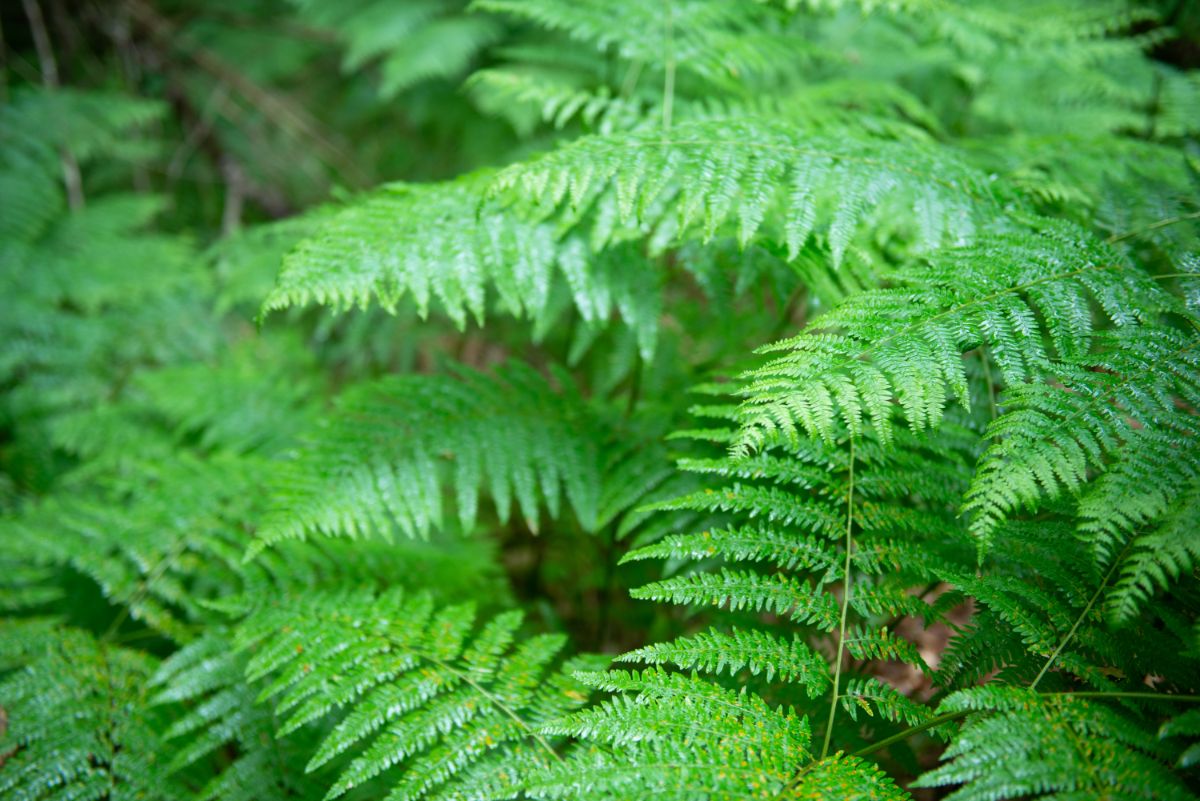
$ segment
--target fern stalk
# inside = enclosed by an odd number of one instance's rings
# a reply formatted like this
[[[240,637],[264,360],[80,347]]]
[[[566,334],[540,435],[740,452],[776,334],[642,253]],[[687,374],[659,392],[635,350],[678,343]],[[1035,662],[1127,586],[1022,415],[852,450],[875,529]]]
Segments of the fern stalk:
[[[937,715],[918,725],[912,726],[885,738],[876,741],[854,752],[851,756],[864,757],[906,740],[915,735],[943,724],[960,720],[975,711],[963,709]],[[1191,703],[1200,703],[1200,695],[1184,695],[1144,692],[1067,691],[1063,692],[1039,693],[1041,697],[1066,697],[1101,700],[1108,699],[1119,699]]]
[[[674,46],[673,9],[672,0],[664,0],[665,12],[665,30],[664,43],[666,59],[663,91],[662,122],[664,145],[671,128],[672,122],[675,87],[676,64]]]
[[[851,436],[850,441],[845,542],[844,589],[840,615],[838,643],[836,652],[830,710],[820,757],[823,761],[828,754],[833,729],[840,697],[840,678],[844,659],[845,636],[851,590],[852,524],[853,520],[855,449],[855,439]]]
[[[504,703],[486,688],[473,679],[469,674],[455,668],[451,665],[429,653],[426,657],[440,668],[460,679],[478,692],[499,710],[516,723],[519,728],[532,738],[556,761],[561,762],[561,756],[538,731],[534,729],[510,707]]]
[[[1043,665],[1041,669],[1028,688],[1035,691],[1040,682],[1065,648],[1072,640],[1080,627],[1107,586],[1130,546],[1127,544],[1120,555],[1114,560],[1112,565],[1080,614],[1076,619],[1070,629]]]
[[[1191,220],[1200,219],[1200,211],[1185,214],[1177,215],[1161,219],[1149,224],[1120,233],[1109,236],[1105,241],[1110,244],[1126,240],[1135,237],[1144,235],[1153,231]]]

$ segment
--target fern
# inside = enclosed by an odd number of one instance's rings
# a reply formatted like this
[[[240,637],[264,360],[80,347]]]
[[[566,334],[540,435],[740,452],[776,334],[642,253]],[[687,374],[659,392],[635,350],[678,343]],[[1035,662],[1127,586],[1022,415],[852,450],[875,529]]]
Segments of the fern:
[[[267,798],[321,794],[329,777],[306,776],[303,769],[310,749],[315,745],[311,738],[275,741],[276,720],[273,708],[256,703],[255,686],[245,681],[246,657],[234,649],[226,632],[210,632],[176,652],[158,668],[151,680],[152,686],[162,688],[151,700],[157,705],[192,703],[196,706],[174,720],[162,736],[175,747],[168,769],[177,774],[197,765],[219,762],[220,749],[233,742],[239,756],[230,764],[211,768],[213,775],[196,795],[204,799]]]
[[[1108,610],[1111,617],[1118,622],[1127,622],[1134,617],[1139,608],[1143,607],[1157,590],[1167,589],[1172,581],[1186,575],[1193,570],[1200,556],[1197,552],[1198,545],[1193,535],[1197,506],[1197,489],[1194,479],[1192,486],[1181,493],[1157,528],[1137,536],[1130,543],[1131,550],[1121,568],[1121,573],[1108,600]]]
[[[653,274],[639,269],[632,251],[624,251],[597,265],[588,261],[584,245],[578,239],[557,240],[550,226],[523,221],[495,211],[477,212],[486,175],[441,186],[396,188],[349,207],[321,226],[313,237],[303,240],[289,257],[275,289],[264,303],[264,311],[317,302],[340,308],[375,300],[392,312],[402,297],[411,295],[422,318],[435,299],[461,329],[469,315],[482,325],[487,312],[489,287],[496,292],[503,310],[532,319],[545,329],[571,300],[585,321],[604,324],[615,309],[638,333],[640,346],[647,356],[653,350],[658,325]],[[426,215],[436,208],[437,226],[431,226]],[[376,232],[375,240],[363,240],[364,230]],[[393,226],[405,220],[410,226],[406,231]]]
[[[348,4],[332,3],[325,0],[294,0],[300,19],[333,30],[346,47],[342,62],[342,70],[355,71],[372,62],[378,62],[380,95],[390,98],[424,81],[437,78],[452,79],[461,76],[478,54],[501,37],[503,29],[496,20],[487,17],[463,15],[458,3],[435,0],[423,0],[399,8],[391,4],[369,0]]]
[[[834,264],[840,263],[853,233],[873,208],[906,202],[916,211],[913,222],[926,247],[973,236],[979,211],[994,203],[987,179],[946,153],[912,144],[799,135],[792,127],[764,120],[724,121],[681,124],[666,134],[643,133],[584,138],[533,161],[508,168],[497,176],[492,193],[506,194],[542,214],[560,206],[568,223],[594,208],[597,216],[590,235],[594,246],[606,244],[627,227],[642,227],[652,242],[668,243],[697,229],[708,240],[727,222],[743,245],[762,229],[793,258],[812,234],[820,212],[830,213],[828,236]]]
[[[625,61],[649,64],[662,69],[689,71],[716,83],[726,76],[771,75],[786,67],[795,48],[785,35],[770,30],[771,10],[763,4],[733,6],[711,0],[692,0],[662,9],[637,3],[624,3],[618,8],[593,0],[569,5],[539,0],[476,0],[475,7],[536,21],[543,28],[564,32],[572,39],[591,44],[599,50],[612,50]],[[610,25],[613,12],[622,13],[627,24],[618,30]]]
[[[145,654],[99,642],[85,632],[43,623],[6,621],[0,631],[0,664],[7,668],[20,667],[0,681],[0,693],[9,723],[2,741],[6,751],[0,786],[6,797],[31,801],[35,799],[170,799],[187,797],[184,787],[166,776],[161,736],[165,715],[147,702],[146,681],[154,669],[154,660]]]
[[[840,754],[814,762],[810,752],[810,734],[806,721],[785,709],[774,709],[755,696],[728,690],[706,681],[650,669],[639,674],[618,672],[583,677],[598,688],[622,693],[611,700],[551,727],[551,731],[584,737],[597,743],[591,749],[575,751],[570,761],[546,771],[532,789],[534,797],[559,798],[583,795],[590,798],[623,798],[632,793],[652,792],[660,798],[681,799],[714,794],[729,798],[769,798],[784,793],[819,799],[843,798],[846,792],[889,801],[910,798],[872,764]]]
[[[948,797],[965,800],[1004,797],[1084,797],[1106,794],[1122,798],[1192,799],[1193,795],[1163,768],[1159,743],[1136,724],[1102,704],[1069,697],[1041,697],[1012,687],[1002,692],[962,691],[947,698],[939,708],[944,711],[985,710],[969,717],[962,733],[946,753],[947,764],[919,779],[919,786],[964,785]]]
[[[275,514],[267,519],[259,539],[263,545],[313,532],[359,536],[374,532],[388,536],[394,524],[409,536],[423,535],[444,524],[438,462],[449,462],[460,526],[469,531],[476,519],[479,491],[486,486],[501,518],[507,520],[514,497],[527,524],[536,531],[543,502],[556,515],[564,491],[584,527],[592,527],[597,514],[596,482],[598,420],[583,416],[568,386],[560,396],[533,370],[512,364],[497,377],[463,371],[458,378],[417,378],[386,380],[343,397],[336,417],[276,480]]]
[[[474,0],[124,4],[111,15],[73,14],[31,0],[6,17],[0,109],[0,611],[0,796],[27,799],[680,799],[1190,799],[1196,794],[1198,634],[1200,199],[1195,51],[1200,21],[1187,3],[1077,0],[667,0]]]
[[[1171,299],[1145,275],[1123,265],[1117,253],[1066,228],[1051,227],[1036,238],[1023,234],[997,237],[949,254],[924,268],[897,276],[899,287],[860,293],[821,318],[799,336],[769,348],[788,352],[749,374],[739,450],[751,449],[766,432],[779,430],[792,437],[797,430],[828,438],[838,418],[853,431],[860,431],[867,420],[886,437],[891,432],[890,409],[895,399],[913,428],[936,428],[951,397],[968,409],[971,402],[962,354],[983,346],[1007,383],[1022,384],[1046,371],[1052,353],[1067,357],[1088,352],[1094,323],[1089,295],[1114,324],[1130,325],[1171,307]],[[998,271],[997,263],[1015,268]]]
[[[317,748],[307,768],[312,770],[345,753],[358,753],[343,770],[326,797],[336,798],[403,761],[406,769],[388,797],[421,798],[437,793],[514,797],[522,774],[560,757],[538,730],[542,723],[581,705],[588,698],[568,676],[547,671],[564,643],[559,635],[541,635],[514,645],[514,635],[522,620],[519,613],[501,613],[471,638],[474,613],[467,605],[450,606],[435,612],[427,596],[405,597],[394,591],[377,595],[362,592],[332,598],[316,596],[251,616],[238,632],[239,648],[256,648],[246,671],[251,680],[273,674],[263,697],[276,697],[285,733],[345,706],[354,706]]]
[[[1196,457],[1188,446],[1196,428],[1195,416],[1190,410],[1196,400],[1197,339],[1167,331],[1132,329],[1105,339],[1106,350],[1073,364],[1063,363],[1055,372],[1056,382],[1025,385],[1011,389],[1005,414],[992,424],[988,435],[998,441],[985,453],[979,473],[967,497],[967,509],[975,513],[974,529],[985,538],[998,521],[1021,504],[1032,507],[1043,494],[1053,496],[1063,489],[1077,492],[1088,477],[1088,467],[1108,468],[1111,472],[1087,491],[1096,495],[1081,502],[1083,528],[1093,540],[1099,562],[1106,563],[1127,530],[1155,519],[1182,489],[1194,481]],[[1157,492],[1133,491],[1132,482],[1142,482],[1153,472],[1162,481]],[[1106,464],[1103,457],[1120,447],[1115,464]],[[1175,466],[1164,476],[1160,471],[1164,461]],[[1137,389],[1127,389],[1136,379]]]

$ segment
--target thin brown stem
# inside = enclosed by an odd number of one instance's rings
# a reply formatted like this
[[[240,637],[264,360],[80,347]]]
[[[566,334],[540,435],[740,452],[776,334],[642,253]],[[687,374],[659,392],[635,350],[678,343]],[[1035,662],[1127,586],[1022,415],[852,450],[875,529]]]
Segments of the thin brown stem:
[[[57,90],[60,84],[58,66],[40,7],[37,0],[22,0],[24,10],[29,23],[44,87],[51,91]],[[69,207],[72,211],[81,209],[85,203],[80,170],[77,160],[66,146],[59,148],[59,158],[63,175],[63,181]]]

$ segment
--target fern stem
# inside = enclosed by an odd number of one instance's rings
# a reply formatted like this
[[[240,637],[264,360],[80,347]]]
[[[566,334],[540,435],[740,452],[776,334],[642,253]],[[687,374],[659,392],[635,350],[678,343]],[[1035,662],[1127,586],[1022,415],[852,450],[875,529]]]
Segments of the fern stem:
[[[851,565],[855,452],[855,440],[852,435],[850,442],[849,472],[847,498],[847,509],[845,533],[845,556],[843,597],[840,618],[838,642],[835,660],[833,686],[829,717],[827,722],[820,759],[824,759],[828,753],[840,695],[840,677],[844,655],[845,636],[851,590]]]
[[[896,743],[901,742],[916,734],[945,723],[961,719],[974,710],[961,710],[953,712],[945,713],[936,716],[923,723],[909,728],[866,746],[854,752],[851,756],[862,757],[886,748]]]
[[[1174,278],[1200,278],[1200,272],[1176,272],[1172,273],[1163,273],[1150,276],[1152,280],[1162,280]]]
[[[627,70],[620,89],[619,96],[625,98],[630,97],[636,87],[645,63],[639,59],[634,61]]]
[[[1090,612],[1104,590],[1117,568],[1122,563],[1123,552],[1114,562],[1097,589],[1066,635],[1047,660],[1031,684],[1029,688],[1034,691],[1040,682],[1061,653],[1073,638],[1078,629]]]
[[[1105,241],[1110,244],[1122,241],[1129,238],[1145,233],[1163,228],[1172,225],[1194,219],[1200,219],[1200,211],[1162,219],[1148,225],[1110,236]]]
[[[428,654],[423,654],[427,659],[463,681],[481,694],[500,711],[509,717],[557,761],[562,762],[562,758],[546,740],[514,711],[468,675],[442,660]]]
[[[676,65],[674,47],[673,11],[672,0],[665,0],[665,34],[664,38],[665,56],[665,71],[663,92],[662,123],[664,141],[671,128],[672,122]]]
[[[1086,699],[1126,699],[1156,701],[1165,701],[1189,703],[1200,703],[1200,695],[1177,695],[1147,692],[1062,691],[1038,694],[1043,697],[1072,697]],[[957,711],[940,714],[922,723],[875,742],[855,751],[851,755],[857,757],[864,757],[893,745],[921,732],[945,723],[956,721],[978,710],[957,710]]]
[[[1174,694],[1147,692],[1128,692],[1116,691],[1112,692],[1100,691],[1062,691],[1058,692],[1039,693],[1043,696],[1067,696],[1086,699],[1098,699],[1115,698],[1158,701],[1168,700],[1176,702],[1193,703],[1200,703],[1200,695]]]
[[[984,377],[987,387],[990,413],[993,420],[998,417],[998,409],[995,388],[992,373],[990,367],[990,362],[989,355],[986,348],[981,347],[979,351]]]

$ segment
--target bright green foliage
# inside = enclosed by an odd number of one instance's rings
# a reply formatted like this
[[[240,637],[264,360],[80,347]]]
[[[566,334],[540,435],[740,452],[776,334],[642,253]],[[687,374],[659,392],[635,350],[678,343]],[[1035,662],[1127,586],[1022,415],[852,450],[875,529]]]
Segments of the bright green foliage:
[[[788,642],[777,639],[762,631],[740,631],[735,628],[728,633],[717,631],[704,632],[669,643],[652,644],[624,655],[619,659],[655,665],[669,664],[684,670],[697,670],[718,675],[725,672],[734,675],[745,669],[753,675],[763,674],[769,682],[777,673],[781,680],[795,682],[804,686],[812,698],[818,696],[828,687],[829,679],[826,663],[797,636]]]
[[[352,389],[341,397],[334,417],[319,429],[299,461],[282,467],[275,482],[274,504],[278,510],[267,517],[261,536],[264,544],[313,532],[358,536],[376,532],[388,535],[394,525],[412,537],[443,526],[441,477],[454,488],[460,525],[468,531],[476,520],[479,493],[485,485],[502,521],[509,516],[514,498],[528,525],[536,531],[542,503],[556,516],[564,493],[585,528],[594,528],[597,513],[596,474],[602,428],[568,387],[559,395],[539,374],[520,365],[512,365],[495,377],[461,370],[458,377],[395,377]]]
[[[355,71],[377,60],[380,77],[379,92],[388,99],[425,80],[461,78],[476,54],[502,37],[503,29],[498,20],[478,15],[463,15],[462,3],[443,0],[420,0],[399,6],[379,0],[357,0],[349,3],[326,0],[293,0],[302,21],[333,30],[344,44],[343,71]]]
[[[749,374],[739,449],[751,449],[766,432],[778,430],[793,438],[799,429],[811,436],[830,437],[837,417],[856,435],[867,421],[885,436],[891,435],[890,409],[895,398],[913,429],[936,428],[950,399],[969,409],[971,401],[963,353],[982,347],[1007,384],[1021,385],[1046,369],[1050,359],[1075,357],[1088,351],[1094,328],[1093,301],[1115,325],[1129,325],[1152,318],[1171,301],[1148,277],[1129,265],[1110,248],[1071,229],[1054,227],[1035,234],[1028,231],[987,238],[977,245],[944,252],[926,266],[895,276],[896,287],[856,294],[811,324],[802,335],[766,348],[787,353]]]
[[[329,776],[307,776],[304,771],[308,753],[315,745],[312,737],[276,740],[275,710],[256,702],[256,686],[245,681],[246,656],[236,651],[226,632],[213,631],[185,646],[162,664],[150,682],[161,690],[153,699],[154,704],[195,703],[188,713],[176,718],[162,736],[174,747],[170,770],[180,771],[196,765],[208,768],[214,773],[197,795],[200,799],[270,799],[322,794]],[[219,749],[235,745],[238,755],[232,764],[223,764]]]
[[[1067,688],[1086,686],[1100,692],[1137,694],[1146,688],[1143,677],[1153,672],[1162,691],[1188,692],[1197,667],[1196,654],[1185,645],[1187,634],[1172,612],[1144,612],[1135,619],[1127,618],[1123,630],[1114,634],[1100,602],[1114,581],[1115,569],[1096,574],[1086,545],[1077,541],[1067,525],[1051,519],[1038,524],[1009,524],[995,546],[996,555],[980,575],[945,573],[945,579],[979,603],[977,618],[947,650],[938,675],[947,687],[969,688],[994,670],[997,680],[1014,685]],[[1122,638],[1139,643],[1137,650],[1120,647]],[[1113,590],[1108,597],[1119,600],[1120,593]]]
[[[797,769],[810,759],[810,734],[807,722],[790,711],[773,708],[752,694],[728,690],[701,679],[652,669],[641,672],[612,672],[581,677],[595,688],[621,694],[548,729],[552,732],[583,738],[596,743],[596,747],[577,749],[565,764],[552,767],[532,789],[537,798],[623,798],[648,791],[669,800],[707,794],[717,798],[770,798],[781,792]]]
[[[21,623],[7,622],[0,638],[0,666],[19,669],[7,674],[0,685],[8,728],[0,744],[5,750],[4,769],[0,777],[0,791],[5,797],[25,801],[68,799],[108,799],[126,801],[137,799],[186,799],[185,788],[167,776],[162,736],[166,714],[150,705],[147,695],[147,681],[155,666],[153,659],[142,653],[101,643],[85,632],[35,620]]]
[[[840,662],[843,650],[860,669],[876,662],[900,661],[928,669],[915,647],[886,628],[866,623],[897,615],[936,620],[942,613],[926,600],[908,595],[903,588],[934,575],[936,566],[922,557],[917,542],[953,541],[957,527],[949,513],[966,472],[944,472],[913,483],[908,471],[925,457],[916,441],[905,437],[907,449],[891,451],[877,442],[857,442],[852,456],[814,439],[795,449],[778,439],[752,459],[685,459],[683,467],[723,479],[721,484],[659,507],[701,512],[713,527],[696,533],[671,535],[657,544],[632,552],[626,559],[673,557],[701,560],[702,567],[634,590],[634,597],[740,610],[770,611],[784,630],[799,625],[814,633],[834,633]],[[701,678],[651,669],[640,674],[610,673],[590,680],[600,689],[639,693],[632,702],[619,696],[598,711],[579,712],[563,729],[552,729],[613,747],[637,742],[637,747],[587,751],[576,769],[585,779],[571,786],[599,797],[621,797],[633,781],[656,781],[666,797],[687,798],[700,787],[712,787],[719,797],[774,797],[789,787],[801,797],[825,797],[835,787],[859,787],[868,798],[871,771],[853,760],[809,763],[818,754],[808,741],[808,727],[796,734],[793,712],[771,709],[753,695],[735,694]],[[619,659],[721,675],[745,673],[801,687],[809,700],[832,692],[845,708],[916,726],[931,714],[879,681],[864,678],[846,679],[806,642],[768,627],[754,630],[719,629],[640,649]],[[949,436],[939,443],[939,452],[953,460],[964,439]],[[762,565],[762,569],[702,568],[715,563]],[[704,437],[726,442],[733,432],[715,430]],[[834,588],[850,593],[847,606],[840,603]],[[905,797],[892,787],[880,798]],[[855,571],[848,582],[844,564]]]
[[[1099,564],[1108,564],[1127,532],[1160,517],[1179,494],[1193,485],[1200,469],[1200,448],[1196,445],[1200,427],[1192,409],[1200,400],[1200,338],[1162,329],[1132,328],[1101,338],[1095,354],[1063,360],[1053,367],[1054,383],[1033,383],[1012,387],[1004,401],[1006,411],[989,426],[988,437],[997,440],[983,456],[980,469],[967,498],[966,508],[975,513],[974,529],[985,538],[997,522],[1021,504],[1032,507],[1042,495],[1056,495],[1061,490],[1080,492],[1092,467],[1108,471],[1102,479],[1095,481],[1081,501],[1082,529],[1093,542]]]
[[[1200,507],[1199,491],[1193,479],[1192,485],[1175,499],[1158,527],[1136,537],[1129,544],[1129,553],[1120,569],[1120,575],[1107,602],[1107,608],[1114,621],[1123,622],[1132,619],[1139,608],[1146,604],[1155,591],[1168,588],[1172,582],[1194,570],[1200,562],[1200,540],[1195,535]]]
[[[265,302],[264,311],[317,302],[339,308],[376,301],[393,312],[401,299],[410,294],[421,317],[426,316],[433,301],[462,328],[470,315],[480,325],[486,318],[489,290],[495,292],[501,308],[510,315],[532,318],[541,329],[549,326],[571,302],[586,322],[602,325],[615,309],[638,334],[640,347],[647,356],[653,351],[657,331],[659,306],[654,275],[632,249],[623,250],[595,264],[588,259],[585,246],[575,237],[558,242],[551,226],[515,219],[481,203],[481,193],[488,182],[485,175],[441,186],[401,186],[385,189],[340,211],[288,255],[277,286]]]
[[[256,613],[243,624],[237,636],[238,647],[255,651],[246,669],[249,680],[273,675],[261,697],[274,698],[285,734],[342,707],[349,711],[318,747],[306,769],[313,770],[344,754],[355,754],[325,797],[337,798],[402,762],[404,767],[387,798],[416,799],[435,794],[500,798],[514,797],[522,775],[560,758],[538,731],[543,724],[585,703],[587,695],[569,676],[553,672],[551,665],[564,644],[561,635],[541,635],[513,644],[522,615],[511,611],[494,618],[471,637],[475,614],[469,604],[434,609],[428,596],[408,596],[393,591],[380,594],[354,592],[331,596],[316,595]]]
[[[476,0],[475,7],[535,21],[545,29],[564,32],[570,39],[588,44],[603,52],[610,49],[622,60],[641,63],[657,69],[670,68],[690,73],[718,85],[733,78],[774,77],[790,68],[796,46],[783,31],[772,30],[773,11],[761,3],[732,4],[714,0],[688,0],[661,7],[648,3],[623,2],[616,6],[603,0],[585,0],[569,4],[543,0]],[[615,14],[623,20],[620,26],[610,24]]]
[[[1200,12],[1175,0],[189,0],[81,5],[25,0],[3,14],[0,129],[0,797],[32,800],[369,801],[800,801],[1192,799],[1200,792],[1200,83]]]
[[[924,247],[969,239],[975,230],[976,208],[994,203],[987,180],[954,157],[915,143],[808,135],[791,125],[764,120],[683,123],[667,132],[584,138],[528,163],[511,166],[497,175],[492,192],[519,200],[520,205],[542,214],[562,205],[565,222],[573,223],[589,211],[594,215],[589,238],[596,249],[624,237],[626,228],[637,227],[658,248],[695,232],[709,240],[727,225],[744,246],[760,231],[795,257],[820,221],[828,224],[828,237],[834,265],[839,264],[853,234],[869,215],[911,209],[907,214]]]
[[[959,735],[943,757],[948,763],[919,779],[919,786],[964,785],[947,797],[959,801],[1017,797],[1066,799],[1107,797],[1125,799],[1189,799],[1195,797],[1155,759],[1163,747],[1134,720],[1106,706],[1068,696],[1046,697],[1016,688],[983,688],[951,694],[938,708],[943,712],[972,712]]]

